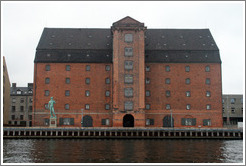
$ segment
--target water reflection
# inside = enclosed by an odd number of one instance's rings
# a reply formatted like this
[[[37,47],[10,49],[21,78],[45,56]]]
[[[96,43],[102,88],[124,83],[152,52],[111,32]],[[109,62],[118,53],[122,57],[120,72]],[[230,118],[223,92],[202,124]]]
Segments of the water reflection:
[[[196,140],[188,139],[184,140],[178,139],[177,140],[165,139],[160,140],[154,139],[127,139],[129,140],[121,139],[29,139],[23,140],[3,139],[3,162],[10,163],[222,163],[220,162],[229,163],[243,163],[243,140],[233,140],[229,141],[221,140]]]

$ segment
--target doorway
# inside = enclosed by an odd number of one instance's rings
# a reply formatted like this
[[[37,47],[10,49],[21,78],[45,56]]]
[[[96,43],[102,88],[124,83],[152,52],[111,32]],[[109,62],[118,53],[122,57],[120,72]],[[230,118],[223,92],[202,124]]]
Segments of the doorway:
[[[173,117],[171,121],[171,116],[168,115],[164,117],[163,120],[163,127],[174,127],[174,121]]]
[[[81,126],[84,127],[93,127],[93,120],[91,116],[87,115],[83,117],[83,123],[81,123]]]
[[[130,114],[126,114],[123,118],[123,127],[134,127],[134,117]]]

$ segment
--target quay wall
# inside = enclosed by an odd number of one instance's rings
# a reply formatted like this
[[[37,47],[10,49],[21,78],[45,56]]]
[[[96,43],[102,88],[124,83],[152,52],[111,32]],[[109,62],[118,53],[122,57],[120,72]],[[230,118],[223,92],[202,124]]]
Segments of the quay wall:
[[[226,129],[220,128],[214,129],[203,129],[191,128],[187,129],[165,128],[92,128],[51,128],[29,127],[25,127],[21,128],[21,127],[16,128],[12,127],[3,127],[3,138],[63,138],[117,138],[115,139],[122,138],[145,138],[164,139],[168,138],[170,139],[174,138],[181,139],[243,139],[243,129]]]

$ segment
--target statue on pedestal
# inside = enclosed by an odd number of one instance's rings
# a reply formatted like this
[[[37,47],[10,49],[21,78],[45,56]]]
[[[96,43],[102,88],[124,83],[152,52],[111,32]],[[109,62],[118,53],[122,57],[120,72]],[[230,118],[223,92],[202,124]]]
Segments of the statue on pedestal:
[[[56,118],[55,112],[54,109],[54,104],[56,103],[53,99],[53,97],[51,97],[51,99],[48,104],[48,108],[50,109],[51,118]]]

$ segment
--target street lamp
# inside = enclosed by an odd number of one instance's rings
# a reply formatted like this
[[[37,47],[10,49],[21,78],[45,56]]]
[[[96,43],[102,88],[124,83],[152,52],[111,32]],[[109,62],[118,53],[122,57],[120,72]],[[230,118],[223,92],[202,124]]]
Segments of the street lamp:
[[[82,117],[81,122],[82,128],[83,126],[83,113],[84,109],[81,109],[82,113]]]
[[[172,122],[172,110],[170,108],[171,118],[171,127],[173,127]]]

